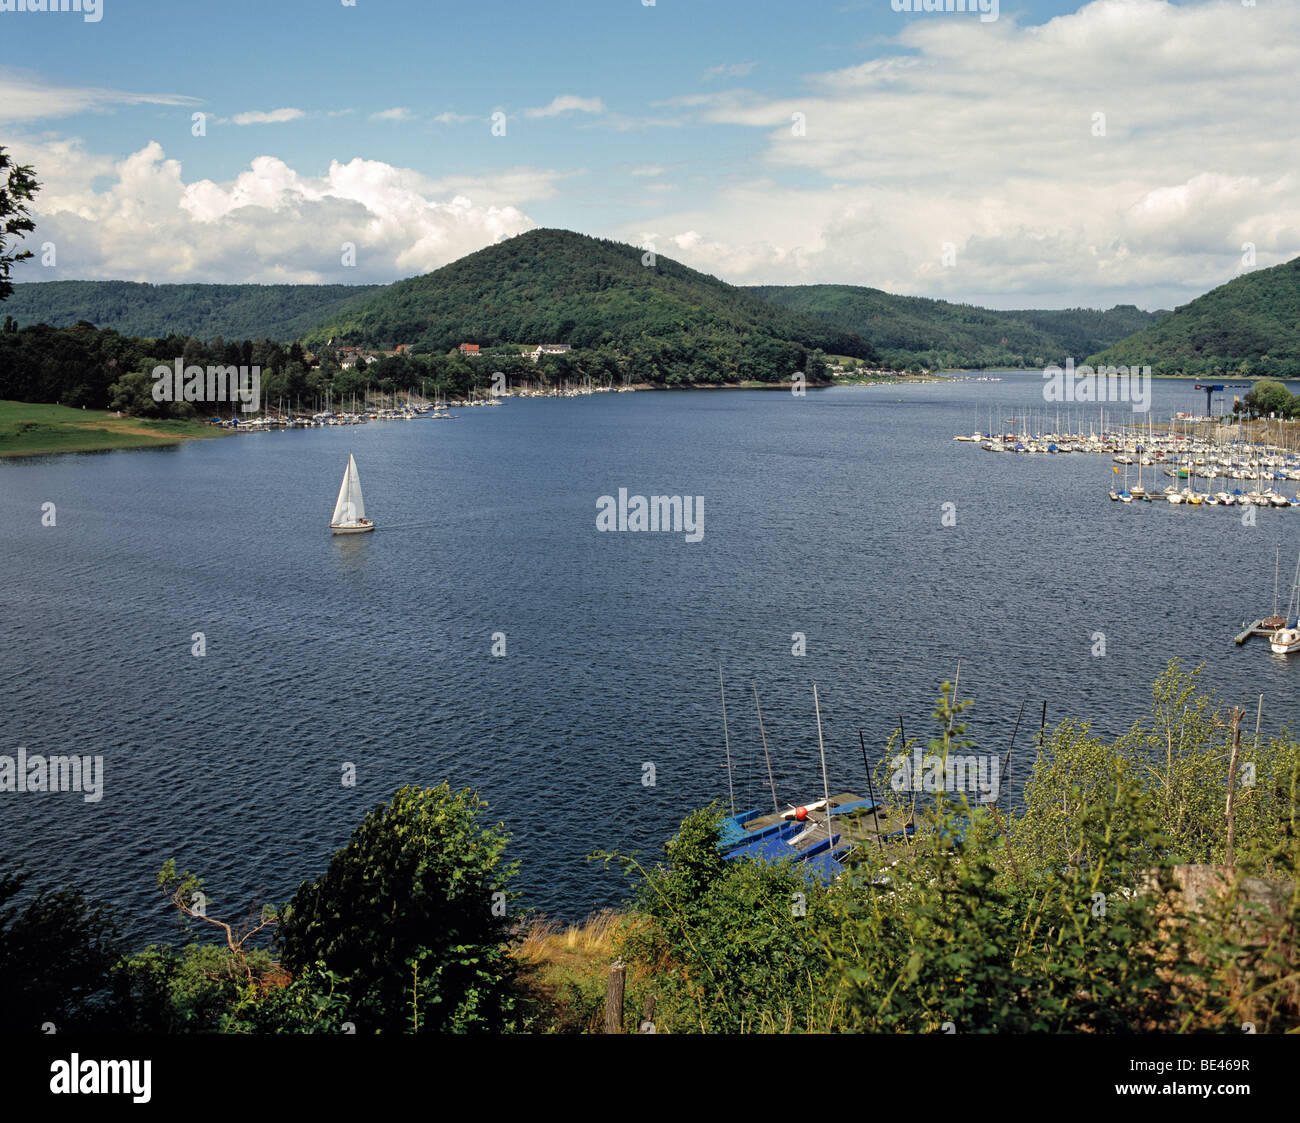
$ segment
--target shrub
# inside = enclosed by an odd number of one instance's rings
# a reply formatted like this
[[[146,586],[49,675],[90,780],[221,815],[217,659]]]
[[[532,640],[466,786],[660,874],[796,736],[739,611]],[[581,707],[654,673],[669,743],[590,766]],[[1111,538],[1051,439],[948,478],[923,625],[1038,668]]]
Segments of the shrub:
[[[478,820],[485,805],[472,791],[455,792],[445,784],[433,789],[404,788],[366,817],[318,880],[302,883],[287,909],[277,934],[284,966],[296,976],[320,964],[347,982],[348,1016],[360,1031],[466,1032],[500,1030],[516,1025],[513,962],[506,952],[508,882],[516,868],[502,859],[509,838],[500,827],[482,827]]]

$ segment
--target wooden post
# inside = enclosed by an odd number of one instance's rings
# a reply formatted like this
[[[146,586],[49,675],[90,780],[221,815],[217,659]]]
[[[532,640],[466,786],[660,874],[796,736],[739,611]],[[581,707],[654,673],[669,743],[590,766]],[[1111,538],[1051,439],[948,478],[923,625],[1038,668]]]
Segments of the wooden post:
[[[1230,712],[1233,739],[1229,765],[1228,786],[1225,811],[1226,821],[1226,864],[1230,867],[1234,866],[1235,808],[1235,787],[1240,745],[1240,727],[1245,711],[1239,707],[1234,707]]]
[[[607,989],[605,1016],[605,1034],[618,1034],[623,1032],[623,1015],[626,969],[621,959],[611,966]]]

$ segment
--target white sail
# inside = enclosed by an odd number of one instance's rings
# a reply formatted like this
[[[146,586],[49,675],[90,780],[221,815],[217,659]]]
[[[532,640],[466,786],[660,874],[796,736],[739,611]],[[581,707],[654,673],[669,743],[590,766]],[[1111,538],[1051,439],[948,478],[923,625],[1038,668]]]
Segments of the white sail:
[[[365,517],[364,503],[357,470],[354,458],[350,453],[348,465],[343,477],[331,522],[331,526],[354,526]]]
[[[357,468],[353,456],[349,454],[349,469],[348,467],[350,497],[353,507],[353,518],[357,521],[365,520],[365,513],[364,502]]]

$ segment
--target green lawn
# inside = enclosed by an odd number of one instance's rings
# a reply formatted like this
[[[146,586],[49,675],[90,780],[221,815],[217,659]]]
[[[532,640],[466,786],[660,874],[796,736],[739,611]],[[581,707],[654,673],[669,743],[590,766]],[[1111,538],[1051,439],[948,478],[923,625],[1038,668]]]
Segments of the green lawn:
[[[0,401],[0,457],[168,446],[189,439],[221,435],[223,430],[191,421],[149,420],[125,416],[118,418],[113,412],[85,410],[53,405]]]

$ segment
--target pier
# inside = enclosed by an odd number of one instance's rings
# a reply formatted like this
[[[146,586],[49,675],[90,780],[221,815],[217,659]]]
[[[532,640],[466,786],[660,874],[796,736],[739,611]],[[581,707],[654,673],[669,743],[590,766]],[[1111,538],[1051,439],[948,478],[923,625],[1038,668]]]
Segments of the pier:
[[[1256,636],[1267,639],[1277,630],[1286,625],[1286,620],[1278,615],[1269,618],[1259,619],[1248,625],[1243,624],[1244,630],[1234,637],[1234,643],[1240,646],[1249,639]]]

